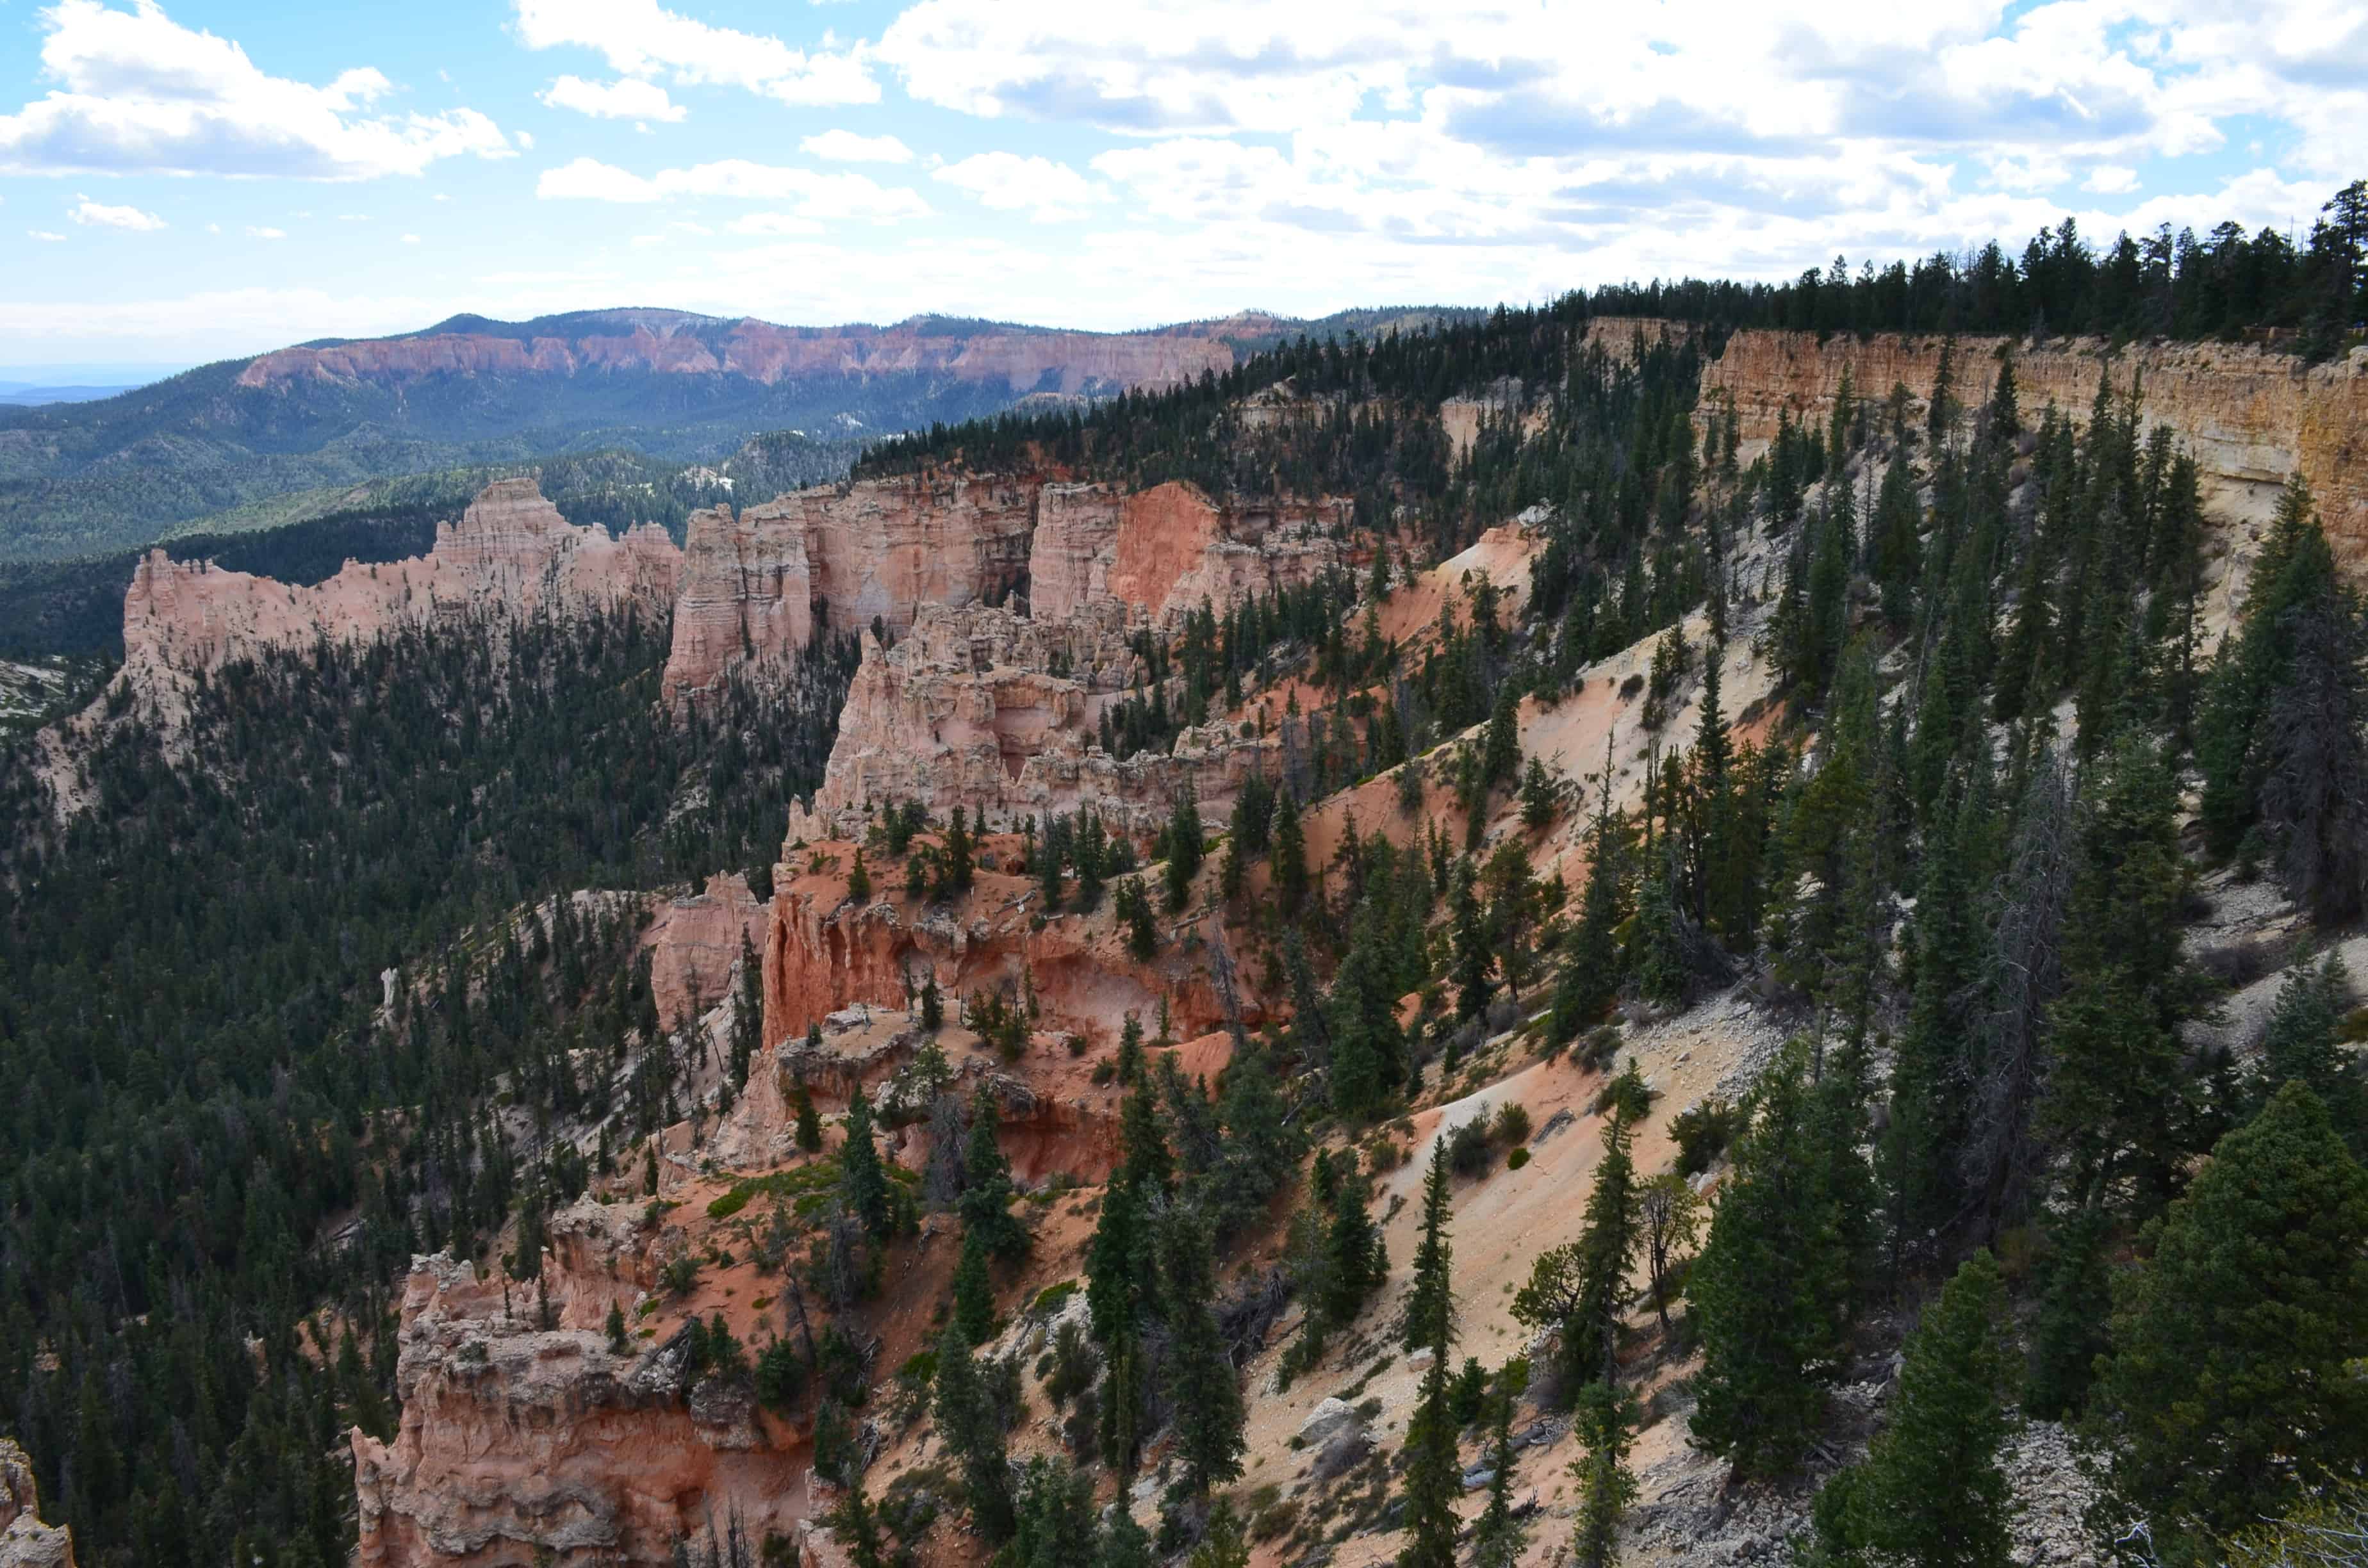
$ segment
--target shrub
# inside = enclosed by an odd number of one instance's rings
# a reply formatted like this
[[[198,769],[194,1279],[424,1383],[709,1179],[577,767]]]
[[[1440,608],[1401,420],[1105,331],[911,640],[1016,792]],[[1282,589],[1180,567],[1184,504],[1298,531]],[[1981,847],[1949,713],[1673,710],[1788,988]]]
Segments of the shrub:
[[[1525,1107],[1516,1102],[1508,1102],[1499,1108],[1494,1122],[1493,1133],[1497,1142],[1506,1146],[1515,1146],[1526,1143],[1531,1132],[1531,1119]]]
[[[1702,1172],[1725,1152],[1745,1125],[1742,1107],[1713,1096],[1705,1099],[1678,1115],[1671,1122],[1671,1131],[1679,1148],[1679,1171],[1689,1177]]]
[[[711,1219],[720,1220],[728,1218],[745,1208],[753,1195],[752,1190],[744,1185],[715,1198],[707,1207],[707,1213]]]
[[[1531,1162],[1531,1152],[1525,1147],[1516,1147],[1509,1152],[1507,1160],[1507,1167],[1508,1171],[1517,1171],[1526,1166]]]
[[[1447,1156],[1449,1166],[1458,1176],[1469,1177],[1485,1174],[1493,1164],[1494,1155],[1486,1123],[1476,1118],[1457,1127],[1448,1135]]]
[[[661,1269],[661,1279],[669,1291],[676,1296],[688,1295],[694,1288],[698,1280],[699,1264],[695,1257],[687,1254],[668,1261]]]

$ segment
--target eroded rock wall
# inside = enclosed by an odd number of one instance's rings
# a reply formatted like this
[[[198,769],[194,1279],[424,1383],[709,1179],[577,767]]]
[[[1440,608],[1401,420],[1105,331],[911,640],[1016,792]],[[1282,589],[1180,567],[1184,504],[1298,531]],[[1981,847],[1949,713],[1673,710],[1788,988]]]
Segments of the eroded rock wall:
[[[529,1564],[667,1564],[676,1542],[737,1511],[752,1539],[791,1530],[806,1510],[803,1455],[780,1443],[746,1392],[685,1379],[683,1347],[674,1340],[613,1354],[598,1326],[613,1300],[630,1312],[639,1288],[612,1271],[632,1254],[629,1241],[607,1233],[621,1223],[587,1201],[554,1217],[548,1318],[532,1288],[487,1279],[444,1254],[416,1259],[402,1305],[397,1384],[404,1414],[393,1443],[352,1434],[359,1517],[359,1568],[526,1568]]]
[[[751,506],[735,517],[728,506],[700,511],[689,517],[663,691],[671,704],[714,688],[727,669],[742,660],[792,654],[810,642],[813,621],[813,575],[803,518],[777,506]]]
[[[71,1534],[63,1528],[44,1525],[40,1518],[38,1492],[29,1456],[12,1439],[0,1437],[0,1568],[74,1568]]]
[[[297,586],[200,562],[176,562],[154,550],[138,566],[125,600],[124,635],[127,671],[211,671],[231,660],[322,642],[361,642],[403,626],[463,620],[473,614],[571,614],[635,606],[650,614],[664,614],[674,599],[682,557],[662,528],[645,524],[617,539],[599,528],[570,526],[529,477],[496,481],[483,491],[457,522],[438,525],[435,545],[427,555],[393,562],[350,563],[319,585]]]
[[[789,838],[860,838],[871,808],[916,800],[936,816],[959,808],[983,815],[990,830],[1017,829],[1023,818],[1092,807],[1116,830],[1146,838],[1166,820],[1178,790],[1193,788],[1205,813],[1223,813],[1271,744],[1220,725],[1182,732],[1170,754],[1113,758],[1097,744],[1101,708],[1134,681],[1138,661],[1125,645],[1123,606],[1107,603],[1069,619],[1031,619],[991,607],[926,606],[908,634],[891,648],[867,634],[822,788],[807,808],[792,803]]]
[[[2368,348],[2318,367],[2305,367],[2294,356],[2251,346],[2161,342],[2114,347],[2098,339],[2054,339],[2033,344],[1993,335],[1955,339],[1955,396],[1970,404],[1987,396],[2001,353],[2012,355],[2021,407],[2032,418],[2047,402],[2085,421],[2104,371],[2124,392],[2135,380],[2142,387],[2145,421],[2171,426],[2199,460],[2209,509],[2244,518],[2264,516],[2288,476],[2298,472],[2312,489],[2337,554],[2355,574],[2368,573]],[[1745,329],[1735,333],[1702,373],[1703,413],[1721,396],[1732,397],[1747,441],[1773,436],[1781,409],[1818,418],[1828,415],[1846,366],[1859,395],[1881,400],[1896,383],[1906,385],[1920,411],[1934,388],[1943,339],[1937,336],[1832,335]],[[1589,325],[1589,336],[1614,353],[1629,352],[1640,329],[1648,339],[1683,325],[1600,317]]]
[[[1344,539],[1350,506],[1340,499],[1218,506],[1193,485],[1173,482],[1127,494],[1101,484],[1047,484],[1042,496],[1031,567],[1031,603],[1038,617],[1055,621],[1118,603],[1165,629],[1172,629],[1205,600],[1218,609],[1247,597],[1303,585],[1350,559]]]

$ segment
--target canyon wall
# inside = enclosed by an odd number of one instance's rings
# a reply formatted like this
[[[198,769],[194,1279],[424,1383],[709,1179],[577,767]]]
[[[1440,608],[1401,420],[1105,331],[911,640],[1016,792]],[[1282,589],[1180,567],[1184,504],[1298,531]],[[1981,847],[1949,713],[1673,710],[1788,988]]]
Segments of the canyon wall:
[[[587,1199],[552,1217],[547,1319],[534,1288],[484,1278],[447,1255],[415,1259],[402,1305],[397,1383],[404,1413],[393,1443],[352,1433],[359,1519],[357,1568],[669,1563],[677,1539],[699,1536],[736,1511],[753,1539],[791,1530],[806,1510],[803,1451],[780,1441],[746,1390],[687,1378],[679,1336],[612,1353],[599,1325],[613,1301],[632,1318],[640,1290],[629,1272],[638,1209],[613,1214]]]
[[[1272,743],[1214,725],[1180,733],[1170,754],[1113,758],[1098,745],[1099,715],[1135,678],[1139,663],[1124,643],[1125,606],[1106,603],[1092,613],[1059,620],[1029,619],[997,608],[926,606],[906,637],[888,647],[867,632],[823,785],[807,806],[791,805],[789,839],[860,838],[873,808],[917,801],[938,818],[959,807],[983,816],[990,831],[1017,830],[1022,818],[1092,807],[1116,830],[1143,839],[1158,831],[1181,789],[1193,788],[1205,815],[1222,815]]]
[[[65,1528],[44,1526],[39,1517],[39,1497],[29,1457],[13,1439],[0,1437],[0,1568],[74,1568],[71,1536]]]
[[[435,545],[427,555],[392,562],[348,563],[335,576],[314,586],[296,586],[199,562],[175,562],[158,549],[140,562],[125,598],[124,638],[127,671],[211,671],[232,660],[322,642],[359,642],[404,626],[456,621],[484,614],[570,614],[634,606],[650,614],[663,613],[673,601],[682,557],[662,529],[647,524],[616,539],[602,529],[570,526],[529,477],[488,484],[455,523],[438,525]]]
[[[1103,484],[1047,484],[1042,491],[1031,557],[1030,603],[1039,618],[1059,620],[1112,602],[1138,608],[1155,626],[1171,630],[1205,600],[1219,609],[1243,597],[1302,585],[1350,558],[1344,540],[1352,505],[1341,498],[1217,505],[1191,484],[1170,482],[1140,492],[1123,493]]]
[[[2085,421],[2102,374],[2110,370],[2117,391],[2140,383],[2146,424],[2167,423],[2198,459],[2208,509],[2248,520],[2265,517],[2287,477],[2298,472],[2310,487],[2338,556],[2355,576],[2368,574],[2368,348],[2313,368],[2291,355],[2249,346],[2162,342],[2114,347],[2097,339],[2054,339],[2035,343],[1994,336],[1965,336],[1954,340],[1955,396],[1969,406],[1986,398],[2002,354],[2012,356],[2021,408],[2032,420],[2046,403]],[[1904,383],[1920,409],[1934,387],[1943,338],[1882,334],[1862,341],[1853,335],[1746,330],[1731,334],[1721,358],[1704,366],[1702,414],[1723,396],[1733,398],[1747,441],[1772,437],[1781,410],[1818,418],[1828,415],[1845,366],[1860,396],[1880,400]],[[1589,324],[1589,337],[1615,354],[1629,352],[1640,329],[1648,338],[1692,330],[1680,324],[1600,317]]]

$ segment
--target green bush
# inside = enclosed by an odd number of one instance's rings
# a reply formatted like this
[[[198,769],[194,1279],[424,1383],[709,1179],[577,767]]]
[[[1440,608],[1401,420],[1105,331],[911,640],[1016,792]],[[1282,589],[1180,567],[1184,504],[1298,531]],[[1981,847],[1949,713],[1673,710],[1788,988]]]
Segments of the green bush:
[[[1508,1171],[1517,1171],[1526,1166],[1531,1161],[1531,1152],[1525,1147],[1517,1147],[1510,1151],[1507,1158],[1507,1167]]]

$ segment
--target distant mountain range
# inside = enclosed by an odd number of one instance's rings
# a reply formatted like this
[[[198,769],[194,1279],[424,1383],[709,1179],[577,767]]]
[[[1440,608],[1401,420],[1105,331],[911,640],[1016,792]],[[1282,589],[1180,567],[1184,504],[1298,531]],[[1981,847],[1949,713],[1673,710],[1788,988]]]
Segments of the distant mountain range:
[[[1128,333],[1088,333],[927,315],[883,326],[794,327],[647,308],[575,312],[517,323],[459,315],[422,331],[382,338],[322,340],[199,368],[109,397],[0,407],[0,562],[59,560],[105,554],[191,528],[253,526],[285,517],[288,499],[393,476],[614,449],[681,463],[723,460],[756,432],[791,429],[832,443],[994,413],[1027,399],[1090,398],[1175,384],[1297,333],[1372,332],[1477,312],[1410,308],[1353,311],[1305,323],[1256,312]]]
[[[51,385],[0,381],[0,404],[36,405],[61,403],[88,402],[111,397],[134,389],[131,383],[113,385]]]

